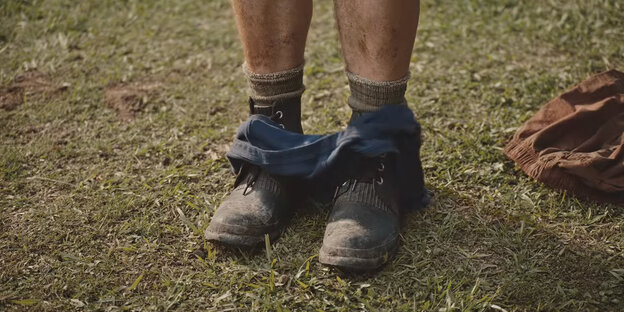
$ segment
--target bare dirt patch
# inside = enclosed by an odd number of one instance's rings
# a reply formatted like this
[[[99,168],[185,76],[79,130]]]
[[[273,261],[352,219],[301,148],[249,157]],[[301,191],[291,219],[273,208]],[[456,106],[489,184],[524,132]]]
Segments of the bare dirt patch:
[[[36,70],[33,70],[17,75],[9,85],[4,87],[0,87],[0,109],[3,109],[7,111],[14,110],[23,103],[24,97],[26,95],[35,95],[40,94],[48,96],[50,95],[54,95],[67,90],[68,86],[64,84],[59,86],[51,82],[49,76]]]
[[[116,111],[117,115],[120,120],[127,121],[133,120],[140,111],[144,108],[150,97],[154,96],[161,88],[161,84],[154,82],[134,82],[136,83],[124,84],[116,84],[108,87],[105,93],[105,99],[108,106]]]

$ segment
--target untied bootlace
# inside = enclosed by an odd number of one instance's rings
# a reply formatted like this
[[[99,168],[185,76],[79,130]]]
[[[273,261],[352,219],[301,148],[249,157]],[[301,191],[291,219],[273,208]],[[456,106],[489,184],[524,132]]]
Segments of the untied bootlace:
[[[250,171],[245,181],[246,185],[243,191],[243,195],[247,195],[249,190],[251,190],[261,172],[260,168],[257,166],[244,164],[239,171],[237,175],[237,180],[234,184],[239,185],[240,183],[239,179],[245,167],[249,167]],[[277,102],[276,101],[271,104],[271,113],[269,117],[272,121],[277,122],[279,126],[283,129],[285,128],[284,124],[279,122],[283,119],[284,115],[283,111],[279,110],[275,110]],[[255,115],[256,108],[254,104],[252,98],[249,99],[250,113]]]

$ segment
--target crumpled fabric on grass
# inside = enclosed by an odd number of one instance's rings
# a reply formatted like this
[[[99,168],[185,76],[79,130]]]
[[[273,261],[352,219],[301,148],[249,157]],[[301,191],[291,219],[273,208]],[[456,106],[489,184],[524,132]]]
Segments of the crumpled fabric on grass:
[[[511,159],[516,162],[525,173],[548,186],[565,191],[580,197],[604,203],[624,204],[624,74],[614,69],[591,77],[546,104],[516,132],[513,138],[504,149],[504,153]]]
[[[395,173],[400,182],[401,207],[418,208],[428,204],[428,193],[424,185],[424,179],[420,157],[421,135],[420,125],[416,122],[413,112],[405,106],[385,106],[377,112],[367,113],[359,117],[344,130],[336,133],[323,135],[307,135],[290,132],[283,129],[275,122],[263,115],[253,115],[238,128],[235,140],[227,154],[234,172],[238,172],[243,164],[250,163],[263,168],[270,173],[283,176],[300,177],[304,179],[330,185],[343,182],[350,177],[345,175],[350,171],[350,166],[356,163],[358,157],[376,157],[386,153],[395,154],[398,169]]]

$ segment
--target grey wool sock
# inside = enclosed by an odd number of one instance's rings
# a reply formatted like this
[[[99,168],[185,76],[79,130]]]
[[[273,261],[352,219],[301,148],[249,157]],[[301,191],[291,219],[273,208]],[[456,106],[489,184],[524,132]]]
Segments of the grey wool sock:
[[[250,96],[253,100],[255,105],[261,107],[271,106],[276,101],[289,99],[301,96],[305,89],[303,82],[303,72],[304,64],[285,71],[263,74],[254,73],[250,71],[246,64],[243,64],[243,70],[248,82],[249,87],[251,92]]]
[[[382,106],[389,105],[407,105],[405,94],[408,80],[410,76],[409,74],[399,80],[391,81],[373,81],[357,75],[346,70],[347,76],[351,93],[347,101],[348,105],[356,112],[371,112],[379,110]]]

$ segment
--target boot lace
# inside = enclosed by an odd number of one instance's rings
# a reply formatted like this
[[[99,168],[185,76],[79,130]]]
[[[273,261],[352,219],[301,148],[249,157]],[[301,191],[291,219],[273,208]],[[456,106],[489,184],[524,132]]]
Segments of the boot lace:
[[[237,174],[236,180],[233,187],[237,187],[243,183],[246,185],[243,191],[243,195],[248,195],[251,191],[259,176],[262,170],[257,166],[249,164],[243,164],[240,168]]]
[[[243,195],[248,195],[253,189],[253,187],[262,171],[260,167],[250,164],[245,164],[239,169],[235,183],[235,188],[242,183],[245,183],[245,188],[243,191]],[[284,117],[284,114],[282,110],[276,109],[277,105],[277,101],[273,102],[270,107],[256,107],[252,99],[250,97],[249,104],[250,114],[260,114],[268,117],[279,125],[282,129],[286,129],[282,121]]]
[[[334,203],[341,195],[346,193],[355,191],[355,188],[358,183],[374,183],[380,186],[384,184],[383,173],[384,175],[386,155],[382,154],[371,161],[376,164],[375,168],[369,161],[369,163],[359,168],[360,173],[356,175],[356,177],[344,181],[341,185],[336,188],[333,198]],[[376,169],[372,171],[371,167]]]

